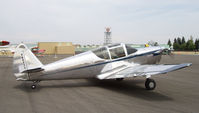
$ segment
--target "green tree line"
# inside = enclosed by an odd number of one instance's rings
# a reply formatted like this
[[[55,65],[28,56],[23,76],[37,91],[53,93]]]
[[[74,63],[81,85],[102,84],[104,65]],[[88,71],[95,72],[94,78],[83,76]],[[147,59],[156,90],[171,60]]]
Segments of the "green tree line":
[[[173,45],[173,49],[179,51],[194,51],[194,50],[198,51],[199,49],[199,39],[195,39],[195,43],[193,40],[193,38],[191,35],[190,37],[186,42],[184,35],[183,37],[179,38],[181,37],[175,38],[174,37],[174,41],[172,45],[172,42],[169,40],[171,39],[169,39],[167,44],[171,47]]]

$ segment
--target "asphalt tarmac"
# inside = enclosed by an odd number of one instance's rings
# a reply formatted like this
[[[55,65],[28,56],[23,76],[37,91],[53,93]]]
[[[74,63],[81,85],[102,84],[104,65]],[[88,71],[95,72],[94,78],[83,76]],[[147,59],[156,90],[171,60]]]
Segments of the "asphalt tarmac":
[[[145,90],[144,83],[146,78],[136,78],[126,79],[120,82],[113,80],[109,80],[101,81],[94,79],[88,79],[90,80],[82,79],[69,80],[53,81],[43,81],[39,83],[37,89],[33,90],[30,88],[31,82],[26,82],[16,81],[13,75],[12,70],[12,58],[8,58],[2,57],[0,59],[0,113],[198,113],[199,111],[199,56],[183,55],[175,55],[174,59],[168,56],[163,56],[161,63],[168,64],[189,62],[194,64],[190,67],[166,74],[154,76],[153,78],[156,82],[157,86],[155,90],[151,91]],[[38,57],[44,64],[60,59],[64,56],[58,56],[58,58],[54,58],[54,56]]]

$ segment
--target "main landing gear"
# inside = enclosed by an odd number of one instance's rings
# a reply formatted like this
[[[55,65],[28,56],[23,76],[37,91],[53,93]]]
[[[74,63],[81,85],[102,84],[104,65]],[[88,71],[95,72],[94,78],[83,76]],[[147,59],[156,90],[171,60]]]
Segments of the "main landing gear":
[[[37,84],[41,81],[36,80],[38,81],[33,81],[33,84],[31,85],[31,89],[36,89],[36,84]]]
[[[156,86],[156,82],[152,79],[147,78],[145,82],[145,88],[148,90],[154,90]]]

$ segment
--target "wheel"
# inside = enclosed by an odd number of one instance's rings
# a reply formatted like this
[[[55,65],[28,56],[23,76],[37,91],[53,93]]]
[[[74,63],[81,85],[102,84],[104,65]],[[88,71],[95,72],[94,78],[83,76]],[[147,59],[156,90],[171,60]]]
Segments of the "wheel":
[[[121,81],[125,78],[116,78],[117,81]]]
[[[34,89],[36,88],[36,85],[32,85],[31,88]]]
[[[146,89],[149,90],[154,90],[156,86],[156,82],[152,79],[146,79],[145,86]]]

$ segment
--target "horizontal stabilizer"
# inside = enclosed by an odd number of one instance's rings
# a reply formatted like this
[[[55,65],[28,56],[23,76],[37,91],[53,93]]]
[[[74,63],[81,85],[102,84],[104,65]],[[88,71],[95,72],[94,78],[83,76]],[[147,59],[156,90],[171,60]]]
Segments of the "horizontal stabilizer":
[[[26,70],[21,73],[31,73],[43,71],[45,69],[40,68],[36,68],[34,69]]]

